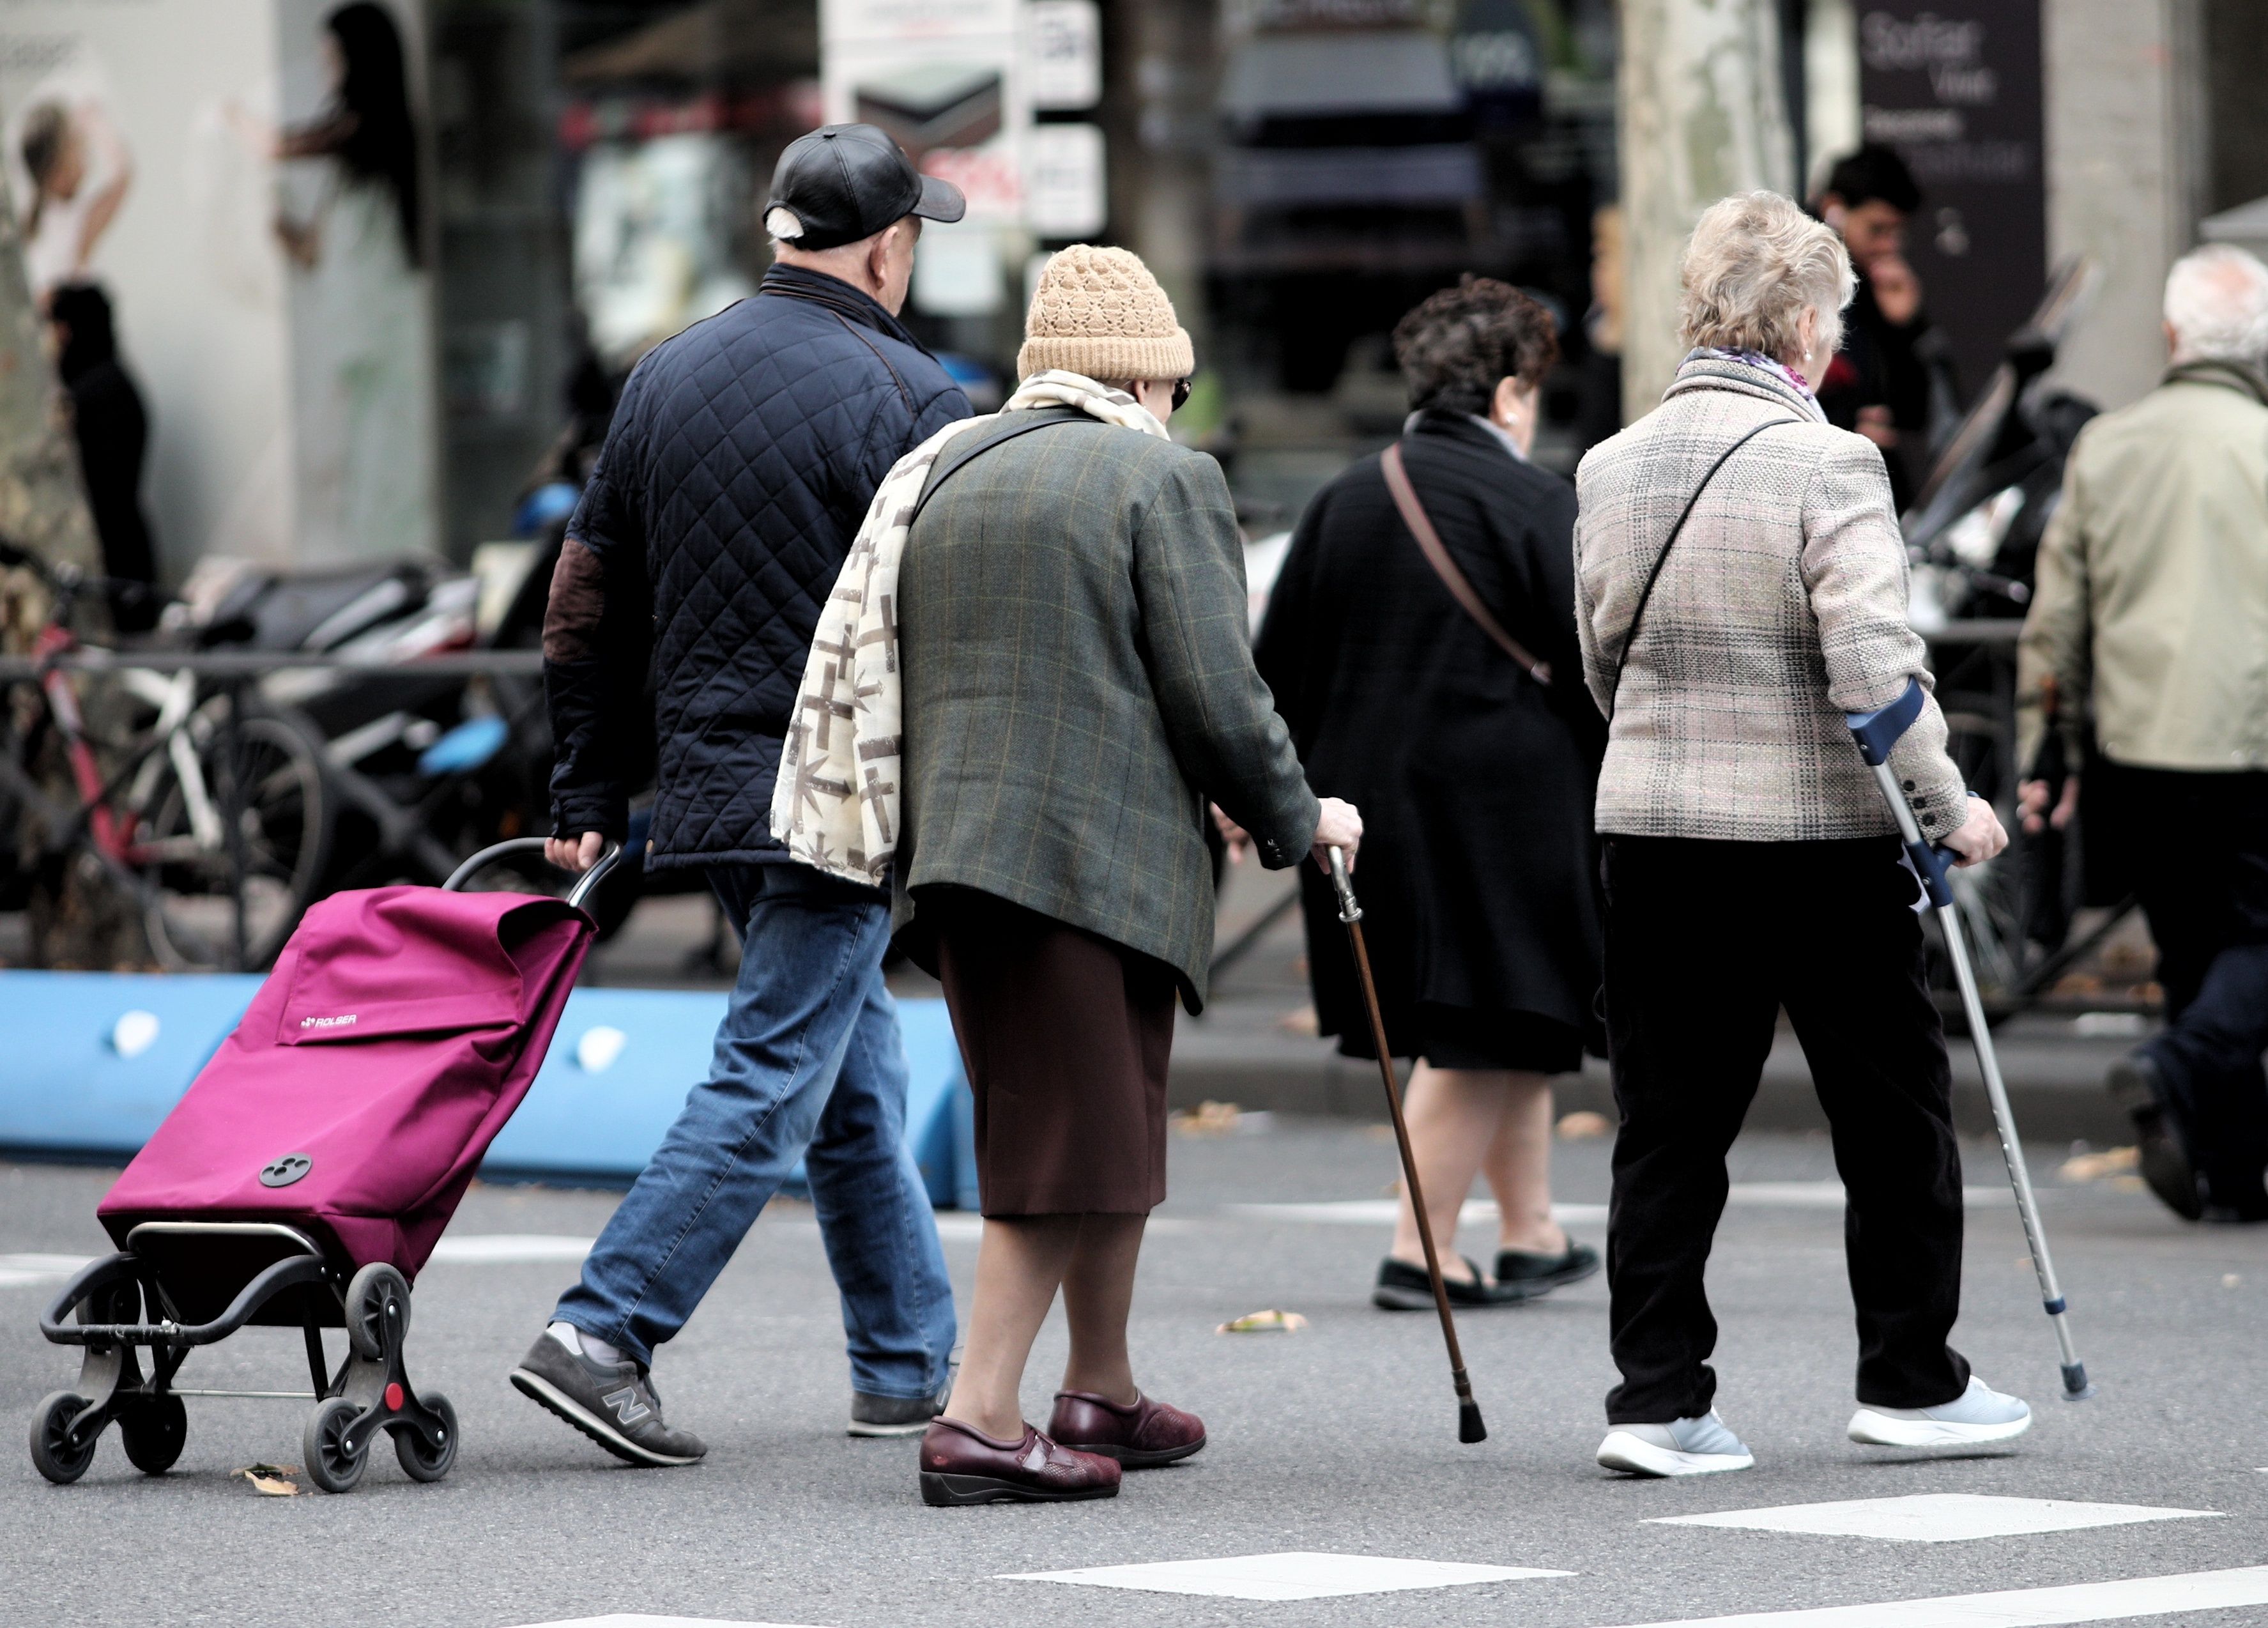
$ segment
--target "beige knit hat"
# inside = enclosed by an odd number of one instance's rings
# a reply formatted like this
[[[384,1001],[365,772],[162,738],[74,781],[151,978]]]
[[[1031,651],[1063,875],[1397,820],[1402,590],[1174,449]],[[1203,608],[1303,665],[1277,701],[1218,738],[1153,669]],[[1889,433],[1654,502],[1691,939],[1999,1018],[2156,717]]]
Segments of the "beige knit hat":
[[[1016,363],[1020,378],[1057,368],[1103,382],[1178,379],[1194,372],[1194,351],[1189,334],[1178,325],[1171,301],[1139,257],[1128,250],[1076,244],[1051,256],[1042,271],[1028,312],[1026,339]]]

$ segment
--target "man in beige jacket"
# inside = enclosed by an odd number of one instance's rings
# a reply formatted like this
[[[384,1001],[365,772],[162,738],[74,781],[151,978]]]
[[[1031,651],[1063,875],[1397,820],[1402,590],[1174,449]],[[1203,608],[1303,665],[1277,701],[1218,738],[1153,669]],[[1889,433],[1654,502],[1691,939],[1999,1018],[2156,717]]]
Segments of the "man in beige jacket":
[[[2169,1027],[2113,1068],[2109,1083],[2138,1122],[2144,1174],[2161,1199],[2188,1219],[2268,1219],[2268,1082],[2262,1067],[2268,1040],[2268,266],[2236,248],[2216,245],[2184,256],[2168,276],[2164,311],[2172,364],[2160,387],[2136,404],[2091,422],[2076,443],[2039,557],[2036,594],[2021,640],[2020,762],[2033,763],[2051,725],[2064,733],[2067,762],[2074,764],[2090,718],[2094,734],[2088,836],[2131,876],[2158,947]],[[2043,780],[2021,788],[2025,829],[2067,825],[2078,804],[2075,774],[2053,807]]]

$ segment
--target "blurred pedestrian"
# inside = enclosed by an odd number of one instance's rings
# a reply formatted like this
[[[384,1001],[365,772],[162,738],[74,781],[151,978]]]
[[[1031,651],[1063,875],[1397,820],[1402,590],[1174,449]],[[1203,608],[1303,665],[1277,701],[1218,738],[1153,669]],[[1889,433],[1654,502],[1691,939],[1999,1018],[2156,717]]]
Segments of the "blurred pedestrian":
[[[1529,461],[1544,379],[1557,354],[1553,322],[1544,307],[1503,283],[1469,277],[1409,312],[1393,335],[1413,409],[1391,454],[1362,460],[1323,489],[1307,507],[1272,593],[1256,659],[1314,783],[1363,808],[1368,836],[1364,918],[1390,1047],[1419,1060],[1410,1081],[1406,1115],[1435,1238],[1450,1244],[1476,1173],[1486,1173],[1501,1212],[1493,1274],[1450,1252],[1442,1267],[1453,1301],[1468,1307],[1518,1302],[1595,1272],[1597,1251],[1572,1241],[1550,1216],[1551,1078],[1580,1070],[1601,974],[1592,806],[1603,729],[1583,686],[1572,606],[1573,487]],[[1374,1054],[1366,1012],[1328,878],[1303,878],[1309,971],[1320,1027],[1351,1057]],[[1433,1304],[1415,1218],[1405,1192],[1392,1250],[1381,1264],[1373,1300],[1387,1309],[1430,1310]]]
[[[1587,683],[1610,725],[1596,808],[1604,845],[1607,1017],[1619,1111],[1608,1244],[1611,1351],[1620,1373],[1598,1462],[1640,1475],[1677,1475],[1748,1468],[1750,1452],[1716,1415],[1704,1269],[1728,1189],[1726,1161],[1786,1009],[1809,1064],[1846,1193],[1846,1253],[1860,1341],[1852,1440],[1904,1447],[2005,1440],[2029,1426],[2025,1403],[1990,1390],[1946,1342],[1958,1310],[1963,1216],[1945,1038],[1925,981],[1921,931],[1889,809],[1851,742],[1844,714],[1885,706],[1930,672],[1906,617],[1907,562],[1878,447],[1826,424],[1812,392],[1835,355],[1853,276],[1841,240],[1782,196],[1762,192],[1724,199],[1704,213],[1683,256],[1680,332],[1690,350],[1658,409],[1587,455],[1578,472],[1577,614]],[[1989,803],[1967,794],[1932,698],[1891,759],[1923,829],[1973,865],[2007,841]]]
[[[2067,764],[2086,763],[2086,840],[2132,876],[2158,948],[2167,1028],[2113,1067],[2109,1084],[2137,1121],[2144,1178],[2168,1205],[2187,1219],[2268,1219],[2268,266],[2234,246],[2211,246],[2177,261],[2166,283],[2163,320],[2172,363],[2159,387],[2133,405],[2093,420],[2079,435],[2040,553],[2036,591],[2021,638],[2020,763],[2036,763],[2053,715]],[[2049,785],[2036,779],[2020,788],[2026,829],[2066,826],[2080,806],[2080,776],[2069,776],[2051,811]]]
[[[154,625],[158,608],[153,589],[156,575],[153,541],[141,499],[141,482],[150,431],[142,395],[119,355],[109,300],[100,289],[90,284],[66,284],[51,291],[48,313],[56,343],[57,374],[71,402],[72,424],[86,496],[101,549],[114,627],[122,632],[145,631]]]
[[[553,863],[585,870],[628,830],[626,765],[638,732],[655,733],[659,761],[647,869],[699,866],[744,941],[739,980],[718,1031],[712,1067],[592,1249],[580,1277],[512,1378],[517,1387],[618,1456],[637,1464],[685,1465],[706,1451],[693,1433],[665,1424],[648,1374],[656,1347],[679,1332],[791,1168],[801,1159],[843,1303],[853,1377],[852,1434],[918,1432],[942,1406],[956,1323],[926,1190],[903,1136],[907,1073],[896,1016],[880,970],[890,925],[887,895],[797,866],[769,833],[770,794],[812,633],[876,486],[902,453],[969,409],[943,369],[900,322],[922,219],[959,220],[965,206],[956,188],[923,175],[880,129],[847,124],[800,137],[780,158],[765,218],[776,256],[758,293],[655,348],[632,374],[560,551],[542,642],[557,757],[553,775]]]
[[[1351,807],[1314,798],[1251,660],[1234,507],[1218,464],[1167,436],[1194,361],[1168,298],[1130,252],[1078,246],[1054,255],[1039,278],[1017,367],[1024,381],[999,415],[909,456],[885,483],[836,599],[852,673],[815,659],[805,693],[823,704],[852,692],[832,743],[798,738],[795,790],[775,806],[775,828],[801,821],[791,847],[818,864],[895,867],[896,918],[909,952],[940,975],[976,1099],[976,1152],[984,1223],[962,1366],[946,1409],[922,1440],[918,1484],[931,1505],[1113,1497],[1122,1470],[1185,1458],[1205,1443],[1198,1418],[1144,1395],[1133,1374],[1125,1328],[1145,1219],[1166,1195],[1166,1077],[1176,998],[1201,1009],[1213,932],[1213,888],[1203,830],[1208,797],[1244,821],[1270,866],[1289,866],[1324,843],[1355,849],[1362,830]],[[1070,1356],[1045,1433],[1022,1419],[1019,1389],[1032,1343],[1060,1288],[1070,1329]]]
[[[95,249],[118,217],[133,180],[131,155],[100,102],[90,99],[75,105],[52,100],[37,103],[26,116],[18,140],[18,154],[33,188],[22,218],[26,276],[34,298],[44,309],[59,286],[89,281]]]
[[[1844,341],[1815,394],[1830,424],[1864,435],[1881,448],[1897,508],[1904,510],[1926,472],[1933,424],[1933,392],[1940,387],[1949,409],[1953,394],[1949,359],[1924,306],[1922,285],[1904,254],[1908,222],[1921,203],[1920,188],[1897,151],[1883,144],[1867,143],[1837,162],[1814,206],[1820,218],[1841,235],[1857,275],[1856,292],[1845,318]]]

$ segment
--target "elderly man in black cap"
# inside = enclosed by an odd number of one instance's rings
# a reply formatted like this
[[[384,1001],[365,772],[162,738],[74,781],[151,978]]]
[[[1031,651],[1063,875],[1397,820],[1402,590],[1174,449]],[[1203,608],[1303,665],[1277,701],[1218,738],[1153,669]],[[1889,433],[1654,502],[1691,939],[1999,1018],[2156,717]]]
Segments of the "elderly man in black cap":
[[[648,1374],[655,1349],[681,1329],[785,1175],[802,1158],[842,1301],[850,1349],[854,1435],[916,1433],[941,1409],[956,1328],[952,1295],[924,1187],[902,1138],[907,1078],[899,1028],[880,969],[891,924],[887,895],[792,863],[766,829],[784,740],[794,730],[828,731],[838,719],[791,715],[818,618],[877,485],[900,456],[971,407],[941,366],[899,321],[923,220],[957,221],[965,207],[955,188],[920,173],[884,132],[854,123],[804,136],[781,157],[763,220],[776,254],[757,293],[655,348],[633,372],[557,563],[544,631],[546,680],[556,739],[550,858],[585,870],[627,831],[626,805],[650,689],[658,776],[647,867],[698,867],[744,939],[742,967],[703,1081],[609,1223],[512,1379],[517,1388],[620,1458],[641,1465],[688,1465],[706,1452],[698,1437],[666,1423]]]

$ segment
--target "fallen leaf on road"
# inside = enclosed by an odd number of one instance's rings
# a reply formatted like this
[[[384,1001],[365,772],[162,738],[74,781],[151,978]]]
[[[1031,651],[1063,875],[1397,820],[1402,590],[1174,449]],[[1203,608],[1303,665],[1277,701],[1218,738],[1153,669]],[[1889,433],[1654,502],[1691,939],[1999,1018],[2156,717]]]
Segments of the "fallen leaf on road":
[[[1267,1332],[1294,1332],[1308,1327],[1308,1321],[1301,1315],[1271,1308],[1248,1315],[1217,1326],[1216,1334]]]
[[[2139,1165],[2139,1148],[2125,1146],[2075,1155],[2065,1161],[2058,1170],[2058,1177],[2065,1182],[2086,1182],[2136,1171]]]
[[[297,1496],[308,1491],[291,1478],[301,1474],[299,1467],[257,1464],[232,1470],[232,1477],[245,1477],[258,1493],[269,1496]]]

